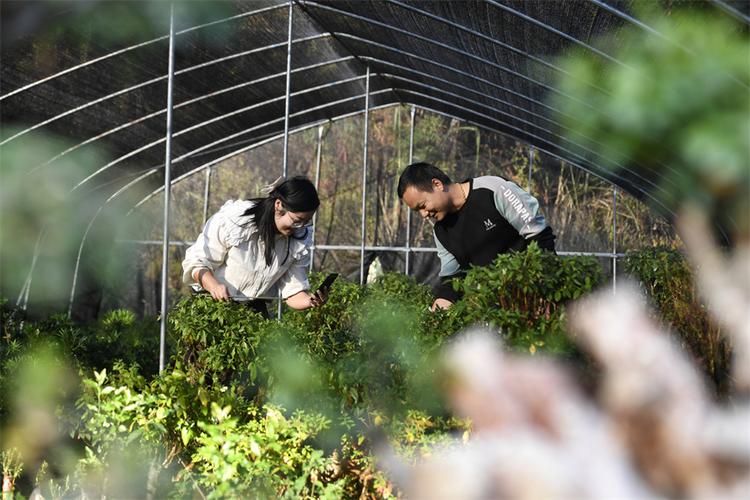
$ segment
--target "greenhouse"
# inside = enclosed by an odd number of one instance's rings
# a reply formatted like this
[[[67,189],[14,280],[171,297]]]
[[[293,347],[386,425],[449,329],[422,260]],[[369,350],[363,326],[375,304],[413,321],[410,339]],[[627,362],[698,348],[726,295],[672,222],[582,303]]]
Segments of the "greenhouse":
[[[232,498],[281,497],[326,498],[745,497],[750,493],[750,151],[750,4],[742,0],[691,1],[537,0],[424,1],[400,0],[74,1],[3,1],[0,71],[0,252],[0,448],[6,498]],[[499,251],[490,264],[461,265],[461,274],[446,282],[445,220],[411,204],[401,186],[407,165],[427,163],[447,175],[434,196],[462,196],[486,182],[501,182],[536,210],[555,237],[552,253],[526,241],[519,251]],[[227,209],[273,194],[300,175],[310,181],[316,203],[302,210],[277,197],[273,236],[259,242],[281,242],[295,263],[304,262],[299,285],[280,270],[263,287],[246,278],[237,287],[210,265],[191,269],[191,258],[211,259],[210,235],[230,234]],[[459,293],[449,309],[439,305],[441,284]],[[313,292],[330,272],[339,276],[325,296]],[[236,300],[215,302],[217,285]]]

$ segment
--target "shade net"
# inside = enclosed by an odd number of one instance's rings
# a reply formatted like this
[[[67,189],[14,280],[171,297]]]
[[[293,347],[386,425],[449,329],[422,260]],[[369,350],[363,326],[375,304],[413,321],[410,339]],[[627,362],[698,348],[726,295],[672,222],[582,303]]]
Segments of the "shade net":
[[[545,103],[561,71],[554,61],[574,50],[586,50],[596,57],[611,59],[606,47],[617,43],[617,28],[636,23],[631,1],[566,1],[409,2],[301,1],[293,4],[289,123],[291,129],[363,110],[366,72],[370,65],[370,105],[375,107],[392,103],[413,103],[498,130],[600,174],[641,198],[659,181],[630,174],[626,167],[616,178],[597,166],[605,160],[560,137],[558,111]],[[18,125],[71,138],[77,150],[100,147],[108,152],[111,161],[90,167],[89,187],[104,186],[112,193],[139,173],[164,164],[168,52],[168,6],[166,2],[10,2],[3,3],[2,126]],[[173,149],[173,177],[179,177],[240,148],[284,132],[289,8],[286,2],[270,0],[242,2],[188,2],[176,3]],[[116,32],[122,20],[117,15],[140,10],[150,22],[126,39],[102,39],[102,34]],[[46,39],[17,21],[22,4],[40,9],[43,28],[69,21],[68,27],[51,29]],[[748,4],[739,0],[698,5],[727,16],[747,17]],[[160,184],[161,170],[141,181],[152,187]],[[54,168],[53,156],[44,168]]]

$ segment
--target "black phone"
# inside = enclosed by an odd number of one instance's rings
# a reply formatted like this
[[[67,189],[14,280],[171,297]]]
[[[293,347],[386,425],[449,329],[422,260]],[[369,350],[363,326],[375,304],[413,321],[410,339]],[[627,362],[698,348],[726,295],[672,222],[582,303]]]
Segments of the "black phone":
[[[338,273],[330,273],[324,280],[320,285],[317,290],[320,291],[328,292],[334,282],[338,276]]]

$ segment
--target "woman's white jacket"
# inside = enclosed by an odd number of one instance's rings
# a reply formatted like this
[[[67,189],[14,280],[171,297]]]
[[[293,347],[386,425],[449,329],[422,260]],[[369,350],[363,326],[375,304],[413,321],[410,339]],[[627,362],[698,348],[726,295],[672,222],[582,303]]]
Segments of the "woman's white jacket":
[[[218,212],[209,219],[194,244],[187,249],[185,258],[182,263],[184,282],[199,290],[199,286],[193,278],[193,272],[198,269],[210,269],[218,281],[226,285],[230,296],[238,298],[274,298],[279,288],[284,299],[309,288],[308,273],[310,262],[311,231],[307,228],[301,228],[295,231],[294,237],[276,236],[272,264],[267,266],[264,255],[264,246],[257,227],[250,216],[241,215],[255,203],[245,200],[231,200],[226,202]]]

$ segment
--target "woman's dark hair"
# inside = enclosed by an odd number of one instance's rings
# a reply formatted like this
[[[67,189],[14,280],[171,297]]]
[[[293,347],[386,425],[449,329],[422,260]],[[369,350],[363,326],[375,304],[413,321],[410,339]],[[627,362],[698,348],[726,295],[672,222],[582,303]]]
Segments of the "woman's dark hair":
[[[408,165],[402,173],[399,179],[397,190],[399,198],[403,198],[403,194],[408,187],[412,186],[421,191],[429,192],[433,191],[432,179],[438,179],[446,186],[452,183],[451,179],[440,169],[429,163],[420,162]]]
[[[243,215],[252,215],[254,221],[257,226],[265,248],[264,255],[266,263],[270,266],[273,258],[273,250],[275,246],[275,237],[278,232],[275,223],[275,200],[280,200],[285,211],[296,212],[308,212],[316,210],[320,204],[316,189],[312,182],[302,176],[295,176],[285,181],[273,189],[268,197],[250,199],[256,204],[247,210]]]

